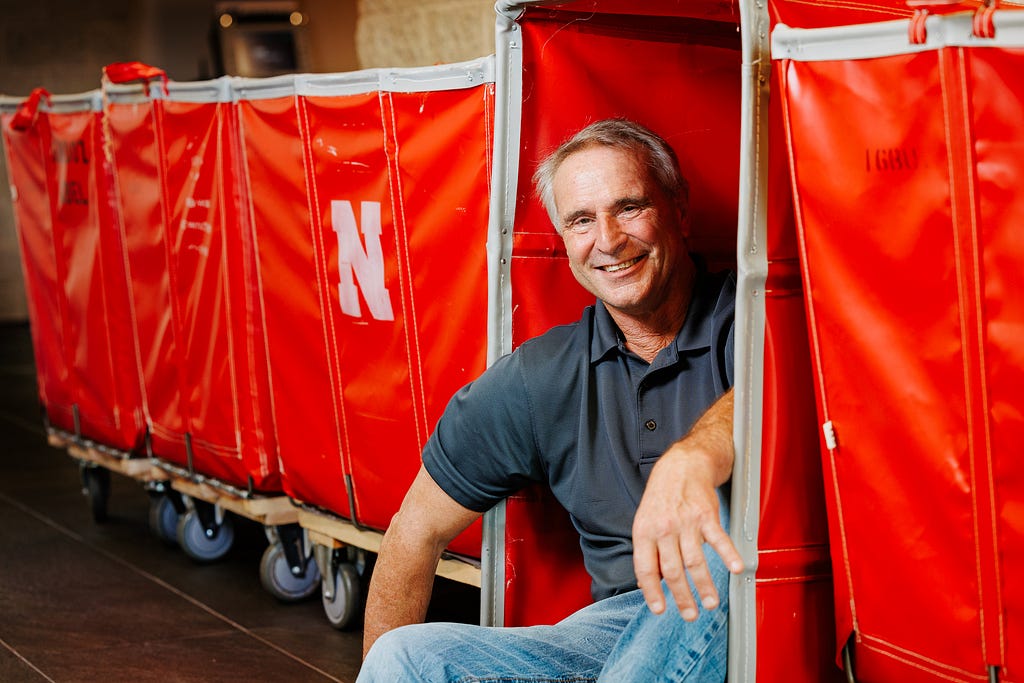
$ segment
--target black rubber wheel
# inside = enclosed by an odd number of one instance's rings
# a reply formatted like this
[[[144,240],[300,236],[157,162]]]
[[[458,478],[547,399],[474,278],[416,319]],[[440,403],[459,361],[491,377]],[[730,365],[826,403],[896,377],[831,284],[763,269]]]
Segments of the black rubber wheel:
[[[337,571],[331,579],[333,584],[332,596],[329,600],[326,590],[322,591],[322,601],[325,613],[331,626],[340,630],[345,628],[350,623],[361,607],[361,596],[359,575],[354,565],[346,562],[338,563]]]
[[[185,554],[195,561],[202,563],[208,563],[216,561],[225,556],[230,550],[234,540],[234,534],[233,525],[230,517],[225,517],[216,534],[213,538],[208,537],[203,526],[194,510],[190,510],[178,520],[176,534],[178,542]]]
[[[82,472],[84,486],[88,499],[93,520],[98,523],[102,523],[108,521],[108,504],[110,492],[110,471],[101,467],[87,467]]]
[[[320,585],[321,579],[318,567],[310,558],[305,558],[305,575],[301,577],[295,576],[292,572],[282,546],[278,543],[271,543],[264,552],[260,564],[260,577],[262,585],[272,595],[283,602],[297,602],[308,598],[316,592]]]
[[[170,498],[166,495],[154,495],[150,500],[149,521],[150,529],[159,540],[168,545],[177,545],[177,528],[180,516]]]

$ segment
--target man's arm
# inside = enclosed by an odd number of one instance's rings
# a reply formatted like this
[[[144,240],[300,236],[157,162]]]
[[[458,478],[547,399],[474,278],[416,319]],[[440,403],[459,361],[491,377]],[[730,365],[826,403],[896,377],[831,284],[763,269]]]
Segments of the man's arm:
[[[671,446],[653,468],[633,523],[634,563],[638,583],[652,612],[661,613],[666,608],[660,580],[665,579],[685,621],[695,620],[698,614],[687,580],[687,571],[706,609],[718,607],[718,595],[708,569],[702,546],[705,541],[714,548],[732,573],[741,573],[743,566],[741,558],[719,519],[719,501],[715,490],[730,478],[734,459],[733,432],[733,393],[731,389],[713,404],[685,437]]]
[[[371,580],[365,613],[363,651],[364,657],[378,637],[390,630],[406,624],[419,623],[424,620],[432,591],[434,575],[442,552],[452,539],[479,517],[481,513],[464,508],[445,493],[422,466],[385,534]]]

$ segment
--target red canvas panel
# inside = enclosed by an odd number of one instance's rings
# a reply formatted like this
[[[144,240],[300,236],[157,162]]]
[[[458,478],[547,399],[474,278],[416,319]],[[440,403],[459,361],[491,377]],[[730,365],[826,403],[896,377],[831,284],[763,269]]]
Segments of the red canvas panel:
[[[906,19],[913,15],[913,10],[907,7],[906,0],[863,0],[853,3],[842,0],[817,0],[810,2],[799,0],[771,0],[768,7],[773,25],[779,23],[796,28],[814,28],[828,26],[837,26]]]
[[[504,626],[553,624],[592,601],[590,594],[591,579],[584,566],[579,534],[572,525],[568,514],[552,495],[546,486],[536,485],[519,492],[506,500]]]
[[[21,106],[22,115],[5,116],[4,123],[19,234],[23,248],[30,317],[39,369],[39,389],[52,424],[82,438],[131,453],[141,446],[144,432],[130,326],[124,316],[124,277],[118,278],[118,265],[124,263],[114,227],[115,216],[108,170],[102,151],[102,116],[94,108],[92,92],[77,96],[62,96],[56,107],[31,98]]]
[[[4,114],[2,120],[8,174],[12,189],[13,207],[25,285],[40,399],[52,426],[75,433],[74,399],[65,350],[62,309],[61,282],[57,268],[51,207],[50,130],[48,119],[37,115],[33,124],[26,128],[14,129],[11,124],[14,114]]]
[[[567,0],[558,4],[558,9],[567,11],[591,14],[596,10],[603,14],[614,15],[661,17],[684,17],[734,23],[739,21],[739,10],[736,0],[703,0],[699,2],[692,0],[646,0],[642,3],[638,3],[633,0],[603,0],[595,6],[594,0]]]
[[[259,292],[266,317],[266,338],[274,400],[273,410],[286,490],[300,500],[376,529],[386,529],[419,465],[422,447],[452,393],[483,370],[486,348],[486,227],[492,87],[484,86],[462,90],[412,93],[380,92],[241,100],[239,118],[258,259]],[[451,546],[455,551],[476,557],[480,554],[478,526]],[[351,509],[345,487],[350,485],[356,505]]]
[[[757,680],[817,683],[842,680],[842,673],[832,660],[835,653],[833,595],[827,524],[815,415],[815,406],[805,322],[805,314],[796,256],[788,258],[769,248],[769,273],[765,291],[766,324],[764,358],[760,500],[756,586],[757,630]],[[791,222],[770,224],[769,231],[793,230]]]
[[[140,452],[144,447],[146,424],[139,368],[136,351],[136,329],[132,322],[126,253],[115,186],[115,180],[112,163],[105,151],[104,115],[102,111],[96,111],[92,125],[94,185],[96,195],[94,201],[98,225],[98,245],[101,261],[100,269],[104,302],[107,337],[114,383],[111,397],[114,413],[120,425],[124,448]]]
[[[217,83],[210,83],[208,89],[171,87],[171,93],[151,99],[121,95],[109,99],[106,110],[126,248],[133,320],[135,325],[154,455],[196,474],[238,487],[269,493],[281,489],[271,430],[261,431],[255,421],[269,394],[256,376],[248,335],[251,307],[243,281],[246,258],[252,260],[251,241],[242,240],[238,206],[242,191],[234,171],[236,138],[228,105],[217,100]],[[229,279],[228,261],[234,258],[234,280]]]
[[[845,680],[835,661],[834,614],[828,528],[822,476],[810,353],[807,339],[803,290],[799,272],[798,249],[788,179],[788,155],[785,148],[781,109],[773,106],[768,113],[768,138],[771,142],[766,169],[768,183],[766,253],[768,269],[764,290],[765,324],[762,379],[760,504],[758,530],[758,565],[756,575],[757,651],[756,680],[818,683]]]
[[[423,445],[452,394],[484,369],[486,349],[486,235],[490,87],[462,90],[304,98],[305,141],[317,141],[308,151],[315,183],[314,216],[318,216],[327,287],[323,294],[339,382],[344,452],[351,471],[357,519],[371,528],[387,528],[418,468]],[[452,548],[479,557],[479,529],[470,539],[462,538]],[[376,274],[369,266],[378,252],[383,271]],[[342,150],[342,162],[332,150]]]
[[[161,192],[162,168],[152,102],[141,96],[141,88],[137,99],[119,98],[108,99],[104,107],[107,136],[106,142],[111,158],[121,219],[119,226],[126,253],[126,268],[130,294],[129,308],[134,326],[144,406],[153,454],[181,466],[188,466],[188,456],[185,446],[186,423],[181,398],[185,394],[172,310],[172,295],[169,271],[169,256],[164,237],[165,212]]]
[[[384,120],[392,120],[388,99],[375,91],[361,94],[303,98],[299,101],[303,143],[308,163],[310,220],[306,234],[316,258],[316,284],[322,321],[320,344],[327,350],[331,400],[335,406],[341,453],[355,493],[366,484],[365,495],[357,498],[353,514],[360,522],[377,529],[386,528],[415,471],[424,440],[422,411],[416,406],[413,382],[418,382],[414,323],[407,308],[409,267],[405,261],[402,207],[391,199],[402,191],[389,177],[389,152],[394,153],[394,136],[384,134]],[[345,261],[344,280],[339,268],[339,259]]]
[[[1024,199],[1017,188],[1024,150],[1021,126],[1024,121],[1024,104],[1018,94],[1024,93],[1024,48],[993,50],[978,49],[970,52],[968,73],[977,175],[978,240],[982,249],[979,266],[983,280],[980,306],[984,313],[984,380],[988,395],[991,471],[989,475],[994,483],[994,545],[999,551],[983,560],[994,564],[1004,617],[998,622],[1000,655],[1006,673],[1018,677],[1024,665],[1024,588],[1016,578],[1024,560],[1024,467],[1019,456],[1024,437],[1024,402],[1021,388],[1024,384],[1024,302],[1020,294],[1024,289],[1024,256],[1020,228],[1024,223]]]
[[[1012,587],[1013,558],[1021,544],[1022,516],[1013,501],[1022,470],[1015,455],[1024,423],[1019,388],[1020,336],[1024,315],[1013,293],[1020,284],[1021,242],[1016,236],[1022,209],[1012,182],[1020,157],[1020,103],[1006,94],[1020,83],[1021,50],[953,48],[866,60],[782,64],[785,104],[819,396],[820,421],[832,424],[835,440],[823,449],[837,585],[838,638],[854,632],[857,680],[987,680],[989,666],[1003,667],[1008,677],[1019,665],[1012,638],[1019,633],[1020,592]]]
[[[245,462],[240,444],[241,422],[239,414],[242,398],[236,395],[236,361],[242,360],[245,338],[234,339],[226,267],[227,230],[237,230],[227,222],[228,206],[235,199],[227,184],[231,149],[226,145],[225,122],[228,105],[220,102],[184,102],[172,89],[170,98],[154,100],[161,155],[165,242],[168,253],[170,291],[183,394],[182,407],[191,441],[191,469],[196,473],[238,486],[270,491],[277,487],[276,463],[266,461]],[[213,88],[203,95],[215,95]]]
[[[255,252],[254,286],[265,325],[265,339],[253,341],[264,344],[268,367],[272,423],[277,441],[284,491],[296,499],[345,517],[352,516],[347,495],[335,388],[320,299],[323,285],[310,230],[311,215],[306,199],[306,165],[295,96],[241,99],[237,104],[238,127],[247,210]]]
[[[221,140],[222,150],[219,163],[221,177],[220,226],[225,253],[223,266],[228,296],[227,314],[230,333],[234,404],[240,431],[239,442],[243,461],[255,487],[265,491],[282,491],[278,451],[271,407],[272,403],[266,347],[266,327],[257,285],[255,244],[249,209],[248,192],[239,133],[237,105],[224,105],[221,114]]]
[[[138,449],[142,443],[144,428],[138,397],[138,378],[131,348],[132,331],[124,316],[123,254],[116,239],[109,181],[102,146],[101,114],[92,110],[90,102],[80,111],[46,113],[52,134],[51,155],[54,183],[53,222],[66,322],[68,362],[79,419],[80,435],[87,439],[128,452]]]

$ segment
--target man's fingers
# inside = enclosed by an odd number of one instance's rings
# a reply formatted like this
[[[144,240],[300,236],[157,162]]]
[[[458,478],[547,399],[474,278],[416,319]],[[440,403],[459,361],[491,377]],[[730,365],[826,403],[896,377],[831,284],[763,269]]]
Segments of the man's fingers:
[[[704,534],[705,541],[716,551],[729,571],[734,574],[740,574],[744,568],[744,564],[740,555],[729,535],[718,523],[709,524]]]
[[[661,614],[665,608],[664,594],[661,587],[661,576],[658,552],[656,544],[650,541],[646,541],[641,543],[637,543],[634,548],[634,568],[637,579],[638,585],[644,595],[645,601],[652,613]]]
[[[681,552],[681,545],[677,537],[671,536],[660,540],[658,545],[661,574],[675,601],[680,613],[685,621],[694,621],[698,615],[698,610],[691,594],[687,573],[689,569],[685,552]]]
[[[716,551],[730,572],[738,574],[743,571],[743,562],[730,537],[717,521],[705,525],[704,533],[696,536],[681,535],[677,540],[679,553],[685,572],[679,577],[675,557],[666,563],[667,551],[662,551],[661,564],[664,576],[682,616],[686,620],[696,619],[697,613],[691,591],[691,584],[703,607],[708,610],[717,608],[720,603],[720,597],[711,573],[706,552]]]
[[[706,609],[712,609],[718,606],[718,595],[713,581],[711,577],[701,538],[680,537],[679,546],[690,582],[693,586],[703,605]],[[670,585],[672,592],[681,614],[685,620],[691,620],[697,618],[697,612],[690,588],[684,577],[684,582],[678,587]],[[687,608],[693,612],[687,613]]]

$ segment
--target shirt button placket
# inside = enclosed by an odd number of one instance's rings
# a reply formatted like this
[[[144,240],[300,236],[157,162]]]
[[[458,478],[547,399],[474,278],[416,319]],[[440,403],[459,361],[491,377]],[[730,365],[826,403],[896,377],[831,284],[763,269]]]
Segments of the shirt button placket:
[[[647,406],[646,395],[646,387],[642,381],[638,388],[637,401],[639,424],[640,458],[655,458],[661,454],[654,452],[654,439],[653,434],[657,428],[657,424],[656,420],[650,417],[645,417],[644,413],[651,414],[650,408]]]

